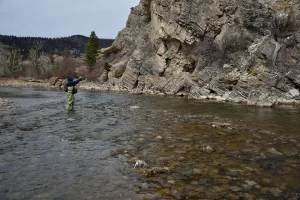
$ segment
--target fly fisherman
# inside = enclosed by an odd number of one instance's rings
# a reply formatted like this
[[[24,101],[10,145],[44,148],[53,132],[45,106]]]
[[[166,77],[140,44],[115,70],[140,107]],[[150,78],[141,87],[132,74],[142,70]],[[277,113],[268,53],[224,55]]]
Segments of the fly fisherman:
[[[76,79],[78,80],[73,81],[73,79],[72,77],[68,77],[67,80],[67,82],[65,90],[67,93],[67,100],[66,107],[67,111],[74,111],[75,97],[76,92],[77,94],[77,89],[75,87],[80,81],[84,80],[84,76],[83,78]]]

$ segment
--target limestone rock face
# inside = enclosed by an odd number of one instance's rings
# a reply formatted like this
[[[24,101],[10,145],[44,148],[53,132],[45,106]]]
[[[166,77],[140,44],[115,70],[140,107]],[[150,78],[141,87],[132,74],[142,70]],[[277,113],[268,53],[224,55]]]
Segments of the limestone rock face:
[[[116,88],[133,92],[137,90],[141,93],[161,93],[177,95],[186,95],[192,98],[199,99],[221,98],[225,100],[240,101],[255,105],[270,106],[278,103],[281,99],[293,101],[297,101],[295,95],[291,95],[290,90],[295,94],[300,87],[300,0],[141,0],[139,5],[132,9],[125,28],[119,33],[113,44],[119,50],[107,58],[111,69],[107,76],[107,83]]]

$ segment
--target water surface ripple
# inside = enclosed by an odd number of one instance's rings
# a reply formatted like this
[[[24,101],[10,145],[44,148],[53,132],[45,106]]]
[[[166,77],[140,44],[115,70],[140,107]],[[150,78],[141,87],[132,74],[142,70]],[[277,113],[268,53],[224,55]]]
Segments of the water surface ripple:
[[[64,106],[67,95],[62,91],[28,88],[9,88],[1,87],[0,93],[0,200],[83,199],[296,199],[300,199],[300,122],[300,109],[261,108],[223,103],[208,103],[182,98],[125,94],[121,93],[79,91],[76,97],[75,112],[66,112]],[[147,169],[133,169],[136,160],[144,160],[148,165]],[[163,172],[154,169],[169,169]]]

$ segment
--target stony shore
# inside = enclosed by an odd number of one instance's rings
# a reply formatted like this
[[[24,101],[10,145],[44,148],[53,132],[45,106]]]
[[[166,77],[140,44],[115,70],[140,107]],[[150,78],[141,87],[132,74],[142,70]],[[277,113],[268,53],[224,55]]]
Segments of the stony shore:
[[[48,79],[44,79],[22,78],[15,79],[5,78],[1,78],[0,83],[0,87],[26,87],[30,88],[34,87],[39,88],[45,88],[62,89],[62,85],[64,81],[63,79],[54,78]],[[246,101],[241,101],[241,99],[233,99],[229,97],[219,96],[203,96],[196,100],[205,101],[224,102],[237,103],[246,104],[250,106],[269,107],[292,107],[296,108],[300,107],[300,101],[295,99],[291,100],[283,99],[278,99],[275,104],[267,104],[253,105]],[[103,91],[127,92],[134,94],[147,94],[161,96],[169,94],[160,93],[156,91],[146,90],[141,91],[133,90],[130,91],[124,88],[119,87],[106,84],[102,84],[94,82],[82,81],[77,87],[82,90]],[[179,96],[185,96],[184,94],[182,95],[176,95]]]
[[[32,87],[49,88],[53,88],[53,89],[57,88],[62,89],[61,87],[64,80],[55,78],[47,79],[42,79],[24,78],[14,79],[2,78],[0,81],[0,87],[27,87],[31,88]],[[106,86],[91,82],[83,81],[78,86],[78,88],[89,90],[96,90],[103,91],[108,90],[110,89]]]

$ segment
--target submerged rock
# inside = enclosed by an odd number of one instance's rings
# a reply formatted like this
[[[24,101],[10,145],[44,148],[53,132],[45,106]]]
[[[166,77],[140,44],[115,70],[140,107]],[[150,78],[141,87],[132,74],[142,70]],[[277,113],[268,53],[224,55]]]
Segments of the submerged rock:
[[[275,149],[276,148],[270,148],[269,150],[268,148],[268,153],[269,153],[276,156],[282,156],[283,154]]]
[[[228,127],[232,125],[231,123],[225,123],[217,122],[213,122],[212,125],[213,128],[218,128],[216,127],[221,128]]]
[[[156,135],[155,140],[160,141],[164,140],[165,139],[161,136],[157,136]]]
[[[172,170],[168,167],[150,167],[152,168],[144,169],[139,169],[135,171],[138,173],[144,175],[150,177],[148,176],[153,176],[159,174],[163,174],[168,173]]]
[[[234,192],[239,192],[243,190],[239,187],[237,186],[236,186],[232,186],[231,185],[230,190]]]
[[[141,107],[137,106],[130,106],[130,109],[139,109]]]
[[[249,180],[244,181],[247,183],[243,185],[245,186],[242,186],[246,189],[252,189],[253,187],[257,188],[261,188],[260,187],[255,181]]]
[[[136,168],[144,168],[148,167],[148,165],[145,161],[141,160],[137,160],[134,166],[134,170]]]
[[[195,168],[194,170],[193,168],[193,173],[196,174],[202,175],[204,172],[204,170],[203,169]]]
[[[72,122],[76,120],[73,118],[68,118],[67,121]]]
[[[147,183],[143,183],[141,187],[143,190],[148,190],[149,186],[149,184]]]
[[[16,107],[14,103],[9,101],[5,99],[0,98],[0,109],[11,109]]]
[[[204,152],[211,153],[215,151],[211,146],[207,145],[202,145],[202,149]]]

